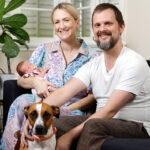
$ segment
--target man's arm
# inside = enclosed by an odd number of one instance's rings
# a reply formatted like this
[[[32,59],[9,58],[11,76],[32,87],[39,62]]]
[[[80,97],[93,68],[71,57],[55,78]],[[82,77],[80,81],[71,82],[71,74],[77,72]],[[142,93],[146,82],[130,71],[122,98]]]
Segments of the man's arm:
[[[128,92],[119,90],[115,90],[110,97],[106,105],[98,111],[92,115],[84,122],[78,126],[74,128],[59,138],[57,142],[57,146],[56,150],[63,148],[65,148],[67,144],[69,146],[65,149],[69,150],[70,147],[73,140],[75,140],[80,134],[84,125],[89,119],[96,118],[104,118],[108,119],[113,117],[125,104],[132,100],[133,100],[134,96],[133,94]],[[70,138],[71,137],[73,138]]]
[[[86,88],[87,88],[85,84],[80,80],[77,78],[74,77],[69,81],[62,87],[58,89],[45,99],[44,102],[50,105],[62,106],[65,103],[71,99],[69,98],[71,98],[78,93]]]

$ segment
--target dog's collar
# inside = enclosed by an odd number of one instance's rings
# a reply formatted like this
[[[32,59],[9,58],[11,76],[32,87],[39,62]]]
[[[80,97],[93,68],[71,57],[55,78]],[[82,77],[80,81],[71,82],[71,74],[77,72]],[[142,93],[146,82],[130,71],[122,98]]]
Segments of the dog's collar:
[[[56,132],[56,128],[54,127],[53,126],[53,131],[49,136],[45,137],[40,137],[36,135],[35,136],[32,132],[32,136],[34,140],[38,142],[47,140],[51,138]]]

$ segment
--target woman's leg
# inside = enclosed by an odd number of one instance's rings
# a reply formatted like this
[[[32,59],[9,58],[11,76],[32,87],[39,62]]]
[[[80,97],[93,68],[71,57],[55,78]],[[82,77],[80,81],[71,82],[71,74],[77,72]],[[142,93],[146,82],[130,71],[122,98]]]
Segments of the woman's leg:
[[[26,94],[19,96],[11,105],[9,109],[6,125],[4,130],[2,140],[1,139],[2,146],[2,150],[11,150],[15,149],[15,145],[16,145],[18,139],[17,139],[20,134],[20,132],[22,129],[23,125],[25,121],[24,112],[24,107],[30,105],[34,103],[36,98],[34,95],[30,94]]]
[[[73,112],[69,110],[62,107],[60,107],[60,116],[72,116],[76,115],[72,113]]]

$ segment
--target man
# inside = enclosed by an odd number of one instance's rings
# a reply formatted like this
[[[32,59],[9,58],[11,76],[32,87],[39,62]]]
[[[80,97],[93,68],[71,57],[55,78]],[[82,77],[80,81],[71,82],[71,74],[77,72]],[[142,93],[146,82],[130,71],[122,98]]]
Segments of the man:
[[[60,106],[80,91],[92,84],[93,91],[97,104],[96,112],[88,118],[83,116],[69,117],[64,117],[54,121],[58,131],[57,136],[60,136],[57,141],[57,146],[56,150],[72,150],[71,145],[78,139],[77,150],[96,150],[100,149],[104,141],[108,138],[118,137],[127,138],[144,138],[149,137],[150,131],[150,70],[145,60],[140,55],[122,45],[121,35],[125,27],[121,13],[113,4],[104,3],[97,6],[94,11],[92,17],[92,25],[97,45],[103,50],[103,54],[83,66],[73,78],[63,87],[57,90],[48,97],[44,102],[46,103]],[[24,134],[28,137],[27,130],[24,130]]]

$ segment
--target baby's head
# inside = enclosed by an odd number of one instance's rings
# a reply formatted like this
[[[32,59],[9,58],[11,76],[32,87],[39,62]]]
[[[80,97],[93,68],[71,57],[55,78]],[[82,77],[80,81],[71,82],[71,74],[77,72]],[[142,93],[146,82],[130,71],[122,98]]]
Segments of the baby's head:
[[[18,64],[16,69],[19,75],[22,76],[25,74],[27,74],[33,72],[33,70],[34,70],[36,66],[33,64],[27,61],[23,61]]]

